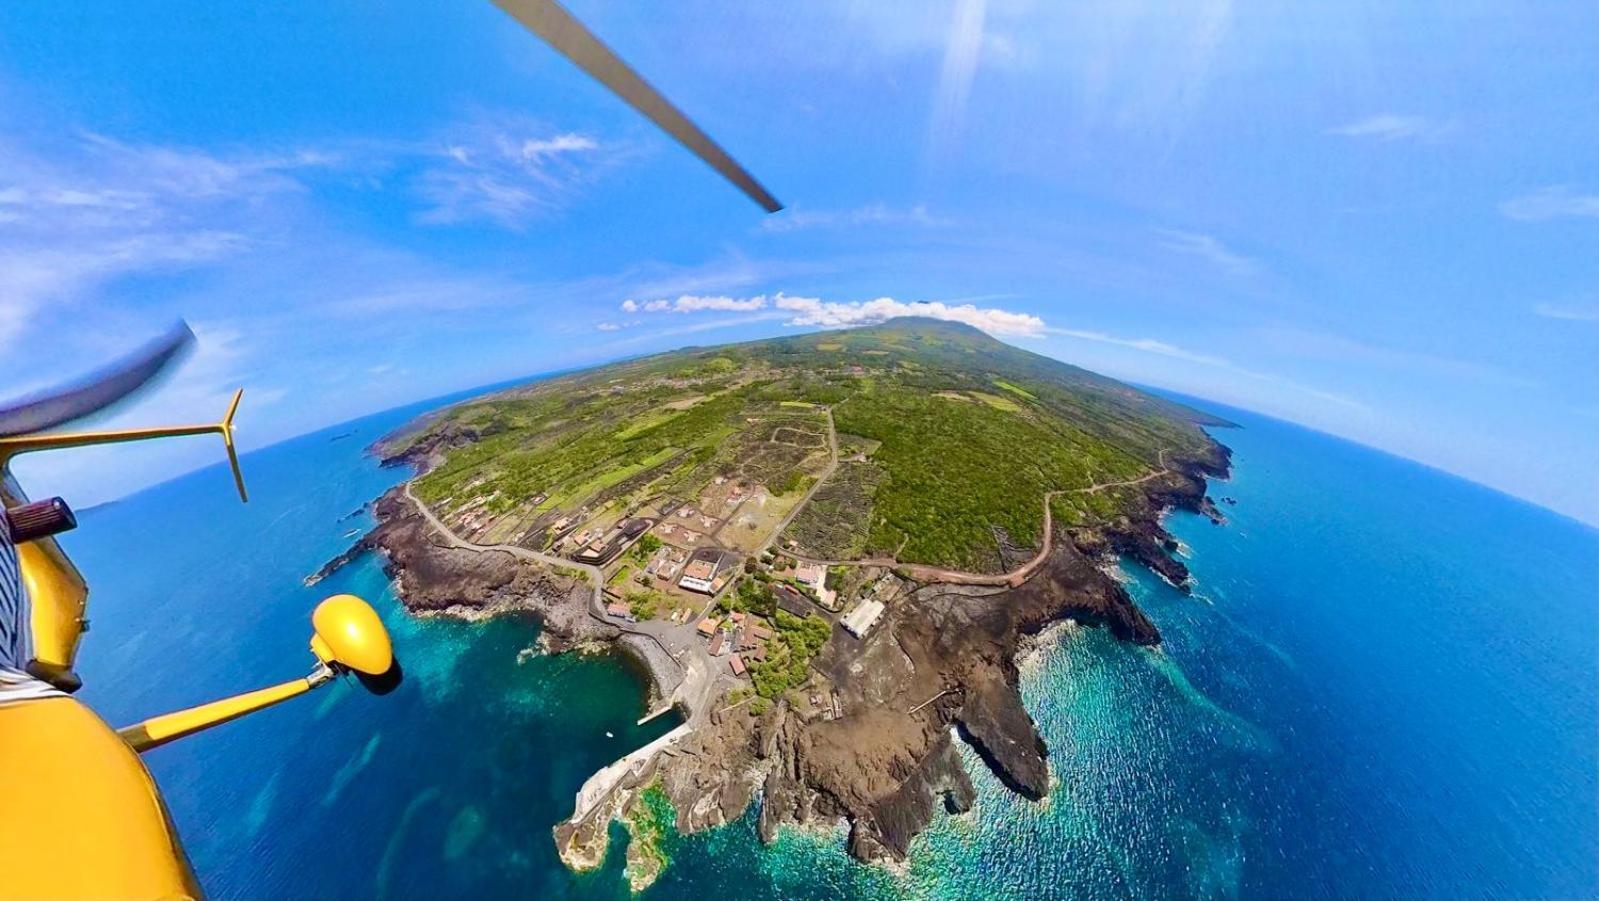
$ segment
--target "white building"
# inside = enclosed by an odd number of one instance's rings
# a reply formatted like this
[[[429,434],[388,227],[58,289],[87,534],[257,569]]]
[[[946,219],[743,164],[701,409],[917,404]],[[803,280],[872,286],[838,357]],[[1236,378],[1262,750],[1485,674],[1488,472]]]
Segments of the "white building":
[[[840,619],[840,624],[853,635],[858,638],[863,638],[880,617],[886,608],[883,603],[873,600],[865,600]]]

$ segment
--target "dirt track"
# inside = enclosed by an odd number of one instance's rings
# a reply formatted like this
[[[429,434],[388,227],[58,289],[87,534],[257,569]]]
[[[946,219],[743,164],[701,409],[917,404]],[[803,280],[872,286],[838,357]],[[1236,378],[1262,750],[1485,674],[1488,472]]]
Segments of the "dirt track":
[[[1100,483],[1082,488],[1054,490],[1046,493],[1043,499],[1044,518],[1042,547],[1036,556],[1025,564],[1009,572],[997,574],[972,573],[913,563],[903,563],[892,558],[872,558],[848,561],[824,560],[782,550],[778,551],[794,560],[829,566],[874,566],[901,569],[917,581],[969,585],[1016,587],[1026,580],[1050,554],[1053,536],[1051,500],[1063,494],[1092,494],[1111,488],[1138,485],[1172,472],[1166,462],[1166,450],[1161,450],[1157,456],[1161,467],[1135,479]],[[833,442],[834,460],[836,464],[836,437],[829,414],[829,435]],[[819,479],[812,492],[819,488],[823,480]],[[786,521],[773,538],[788,526]]]

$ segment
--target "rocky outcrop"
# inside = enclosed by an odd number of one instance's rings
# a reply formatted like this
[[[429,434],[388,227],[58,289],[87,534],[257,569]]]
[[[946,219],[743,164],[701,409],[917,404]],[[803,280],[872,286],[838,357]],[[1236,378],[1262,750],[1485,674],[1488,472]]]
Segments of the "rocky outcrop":
[[[1040,800],[1048,790],[1048,774],[1045,745],[1014,687],[996,680],[984,683],[969,691],[957,719],[961,734],[1007,787],[1030,800]]]
[[[1143,491],[1126,499],[1122,511],[1108,522],[1071,530],[1070,537],[1078,550],[1091,557],[1122,556],[1140,563],[1180,590],[1191,591],[1191,578],[1187,567],[1172,554],[1178,544],[1161,523],[1161,514],[1167,509],[1180,509],[1203,514],[1218,522],[1224,521],[1221,513],[1206,495],[1206,478],[1226,476],[1230,468],[1230,449],[1213,441],[1208,448],[1197,456],[1171,461],[1166,474],[1145,484]]]
[[[1048,751],[1021,698],[1016,660],[1024,645],[1049,625],[1067,619],[1108,628],[1121,640],[1148,646],[1160,642],[1159,631],[1106,569],[1112,555],[1124,554],[1147,564],[1177,585],[1187,584],[1187,569],[1169,554],[1176,544],[1159,523],[1164,508],[1203,509],[1205,476],[1226,472],[1227,454],[1220,446],[1211,458],[1180,463],[1172,474],[1147,483],[1143,498],[1114,523],[1070,534],[1026,581],[1013,589],[939,584],[925,586],[896,602],[864,641],[837,630],[814,662],[819,676],[809,691],[836,697],[843,716],[833,719],[806,716],[782,704],[757,717],[746,705],[723,711],[672,754],[661,757],[654,775],[677,807],[679,829],[690,832],[737,818],[756,795],[760,797],[759,833],[769,841],[783,825],[830,826],[842,818],[850,824],[849,851],[860,860],[900,859],[941,808],[955,813],[970,808],[974,792],[954,742],[964,739],[1004,785],[1031,801],[1045,798],[1051,785]]]
[[[504,431],[503,424],[492,422],[480,427],[449,421],[430,429],[414,441],[410,437],[434,420],[430,414],[413,422],[400,432],[387,435],[368,447],[367,451],[379,457],[380,465],[384,467],[410,466],[420,471],[428,470],[442,460],[448,450],[467,446]]]
[[[830,826],[842,818],[850,824],[849,851],[862,860],[903,859],[912,841],[942,809],[956,813],[970,808],[974,791],[954,743],[964,739],[1004,784],[1030,800],[1045,798],[1051,784],[1047,750],[1019,695],[1015,657],[1030,635],[1063,618],[1104,625],[1126,640],[1152,645],[1159,634],[1116,581],[1071,542],[1061,542],[1031,579],[1014,589],[943,585],[927,586],[898,601],[863,642],[838,630],[816,659],[818,694],[836,694],[843,715],[835,719],[808,718],[785,704],[756,716],[748,704],[721,711],[671,753],[659,758],[653,774],[676,806],[679,830],[693,831],[734,820],[760,795],[759,833],[769,841],[783,826]]]
[[[942,808],[953,813],[970,809],[975,793],[955,743],[964,740],[1005,786],[1031,801],[1045,798],[1052,783],[1048,751],[1019,694],[1018,654],[1034,635],[1064,619],[1106,627],[1121,640],[1147,646],[1159,643],[1159,631],[1106,569],[1114,555],[1139,560],[1179,587],[1188,584],[1188,570],[1170,554],[1177,544],[1159,523],[1166,508],[1206,509],[1205,476],[1226,473],[1227,452],[1219,446],[1207,457],[1174,464],[1170,473],[1148,481],[1112,521],[1070,530],[1026,580],[1013,587],[930,584],[897,598],[864,641],[837,629],[814,660],[816,676],[807,688],[820,702],[806,705],[737,703],[710,712],[663,747],[611,771],[592,802],[554,830],[561,857],[577,869],[603,861],[612,820],[637,816],[643,786],[657,783],[674,805],[677,829],[687,833],[731,822],[760,798],[759,834],[768,841],[784,826],[825,827],[847,821],[849,853],[862,860],[899,860]],[[390,492],[375,505],[380,525],[356,547],[382,550],[407,606],[416,611],[530,609],[564,645],[591,638],[615,639],[618,632],[586,615],[586,588],[502,553],[466,551],[443,546],[402,494]]]
[[[397,596],[409,611],[421,614],[446,614],[472,619],[517,612],[531,613],[543,624],[543,644],[554,652],[585,642],[617,638],[619,631],[591,617],[588,612],[589,588],[585,584],[501,551],[480,551],[446,546],[398,488],[385,493],[373,506],[379,525],[307,580],[308,585],[369,550],[383,554],[385,570],[395,582]]]

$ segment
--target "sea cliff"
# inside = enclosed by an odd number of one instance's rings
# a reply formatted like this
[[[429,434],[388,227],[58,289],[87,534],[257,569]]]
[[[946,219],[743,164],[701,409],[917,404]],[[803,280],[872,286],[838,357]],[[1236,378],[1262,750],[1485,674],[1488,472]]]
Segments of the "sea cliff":
[[[1159,631],[1108,570],[1120,556],[1135,560],[1182,588],[1189,576],[1160,520],[1166,509],[1181,508],[1219,517],[1205,495],[1205,479],[1228,473],[1228,451],[1219,443],[1204,457],[1171,461],[1166,473],[1145,483],[1119,516],[1098,528],[1060,529],[1045,561],[1016,587],[923,583],[894,604],[864,641],[837,631],[815,659],[813,694],[828,696],[829,716],[813,703],[762,705],[715,699],[710,710],[689,712],[689,723],[589,781],[572,817],[554,830],[562,858],[575,869],[595,866],[604,858],[610,821],[639,822],[642,789],[655,784],[672,804],[678,830],[690,832],[728,823],[760,797],[759,832],[768,841],[784,826],[814,827],[849,822],[848,851],[860,860],[901,860],[941,807],[954,814],[969,809],[974,791],[953,742],[967,742],[1004,785],[1027,799],[1042,800],[1050,787],[1049,753],[1018,693],[1017,659],[1031,637],[1063,619],[1106,628],[1125,642],[1158,645]],[[476,618],[511,613],[533,614],[543,626],[543,645],[551,651],[610,645],[630,655],[651,678],[654,699],[671,697],[675,675],[658,648],[590,615],[588,584],[502,551],[465,549],[444,540],[398,487],[374,502],[377,526],[312,579],[369,550],[381,553],[401,601],[411,612]],[[427,466],[428,458],[413,455],[389,462]]]

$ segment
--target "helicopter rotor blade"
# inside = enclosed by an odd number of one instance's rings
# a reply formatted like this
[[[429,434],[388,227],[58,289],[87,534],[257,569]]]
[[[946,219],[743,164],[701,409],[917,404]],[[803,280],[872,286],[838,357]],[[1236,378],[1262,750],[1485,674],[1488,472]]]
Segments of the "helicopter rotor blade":
[[[126,357],[72,385],[19,401],[7,407],[0,407],[0,438],[42,432],[96,413],[126,398],[151,381],[194,344],[195,338],[187,324],[180,321],[166,334]]]
[[[493,0],[499,7],[687,148],[769,213],[780,211],[784,207],[739,164],[679,110],[649,84],[555,0]]]

